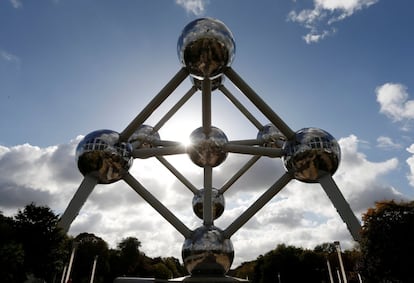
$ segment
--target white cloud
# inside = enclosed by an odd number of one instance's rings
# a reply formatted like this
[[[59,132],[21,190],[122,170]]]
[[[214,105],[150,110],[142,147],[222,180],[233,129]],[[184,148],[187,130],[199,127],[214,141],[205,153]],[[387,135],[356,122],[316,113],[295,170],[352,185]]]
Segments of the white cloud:
[[[14,8],[21,8],[22,6],[22,2],[19,0],[10,0],[10,2]]]
[[[409,165],[410,171],[407,175],[407,177],[409,181],[410,185],[414,187],[414,144],[410,144],[412,145],[406,149],[411,155],[406,161],[407,164]]]
[[[288,15],[288,20],[298,23],[310,31],[302,38],[309,44],[318,42],[326,37],[335,33],[336,29],[330,25],[336,22],[341,21],[358,11],[368,7],[378,2],[380,0],[313,0],[313,8],[309,9],[303,9],[298,12],[292,10]]]
[[[17,65],[19,65],[21,60],[20,59],[19,57],[10,53],[0,49],[0,60],[3,60],[7,62],[13,63]]]
[[[401,84],[397,83],[386,83],[376,88],[377,101],[380,105],[380,112],[384,114],[396,122],[398,121],[414,119],[414,100],[409,100],[409,95],[407,91],[407,87]]]
[[[398,149],[402,148],[402,145],[393,141],[392,138],[384,136],[381,136],[377,138],[377,147],[385,149]]]
[[[205,10],[206,0],[176,0],[176,4],[180,5],[181,6],[185,9],[187,13],[191,13],[197,16],[204,14]]]
[[[292,181],[268,203],[231,238],[235,248],[234,267],[244,261],[252,260],[282,243],[311,248],[321,243],[339,239],[345,248],[351,248],[354,243],[344,224],[320,185]],[[81,136],[66,144],[42,148],[26,144],[10,147],[0,146],[0,210],[9,215],[14,214],[25,205],[33,201],[50,207],[57,213],[62,213],[73,196],[81,181],[82,177],[76,168],[74,152]],[[143,251],[150,256],[174,256],[181,259],[181,248],[184,238],[161,216],[122,180],[113,184],[96,186],[69,230],[71,236],[83,232],[93,233],[103,238],[113,247],[126,236],[136,236],[142,243]],[[345,197],[358,217],[378,200],[405,198],[399,191],[383,181],[386,175],[396,169],[398,162],[395,158],[378,162],[371,162],[358,148],[360,141],[353,135],[339,140],[342,150],[342,162],[334,178]],[[130,172],[138,180],[185,224],[191,229],[201,226],[203,222],[193,214],[191,205],[192,193],[186,188],[161,165],[155,160],[151,158],[144,160],[135,160]],[[225,193],[226,201],[226,209],[223,216],[214,222],[219,228],[224,229],[231,223],[277,180],[284,171],[281,160],[263,157]],[[249,159],[233,154],[213,174],[213,186],[220,188]],[[203,186],[203,169],[188,163],[182,163],[187,165],[180,168],[180,172],[185,176],[197,187]],[[414,145],[409,151],[414,154]],[[171,162],[179,161],[170,158]]]

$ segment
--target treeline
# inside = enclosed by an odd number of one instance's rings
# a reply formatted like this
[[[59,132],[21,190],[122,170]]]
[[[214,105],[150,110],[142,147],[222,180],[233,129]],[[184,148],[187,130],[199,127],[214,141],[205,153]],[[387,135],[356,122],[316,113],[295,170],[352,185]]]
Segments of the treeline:
[[[240,278],[247,278],[253,282],[261,283],[274,282],[293,283],[302,282],[313,283],[330,282],[330,275],[334,282],[343,282],[339,259],[336,247],[334,243],[325,243],[315,247],[313,250],[282,244],[278,245],[275,249],[265,254],[260,256],[254,261],[243,263],[232,272],[233,275]],[[359,264],[361,257],[361,252],[356,248],[352,250],[347,250],[341,253],[341,257],[344,267],[346,276],[349,283],[359,282]]]
[[[69,237],[57,227],[58,217],[48,207],[38,206],[32,203],[21,210],[13,217],[6,217],[0,211],[0,282],[61,282],[63,272],[68,270],[68,261],[75,247],[75,254],[72,270],[70,274],[71,282],[77,283],[90,282],[92,266],[96,258],[96,269],[94,283],[112,283],[117,276],[153,277],[163,279],[181,277],[187,274],[185,269],[178,259],[171,257],[162,257],[150,258],[141,251],[141,243],[137,238],[131,237],[125,238],[113,249],[101,238],[93,234],[82,233],[75,237]],[[363,226],[360,245],[341,254],[347,282],[382,283],[391,283],[395,282],[410,283],[414,282],[414,274],[411,269],[414,250],[414,202],[403,202],[386,201],[376,203],[375,207],[369,209],[363,216]],[[343,282],[336,246],[332,243],[325,243],[317,246],[312,250],[281,244],[271,251],[230,271],[229,275],[248,279],[254,283],[281,282],[286,283],[311,282]]]
[[[90,282],[93,264],[96,256],[96,265],[94,283],[112,283],[115,278],[119,276],[153,277],[163,279],[185,276],[186,272],[179,260],[173,257],[160,257],[152,258],[147,256],[140,250],[141,244],[137,238],[129,237],[122,240],[115,249],[111,249],[103,239],[93,234],[82,233],[74,237],[67,236],[57,225],[59,219],[48,207],[38,206],[32,203],[21,210],[13,217],[7,217],[0,213],[0,282],[4,283],[33,282],[61,282],[62,278],[66,278],[63,274],[69,270],[68,264],[72,253],[75,247],[73,264],[69,278],[69,282],[83,283]]]

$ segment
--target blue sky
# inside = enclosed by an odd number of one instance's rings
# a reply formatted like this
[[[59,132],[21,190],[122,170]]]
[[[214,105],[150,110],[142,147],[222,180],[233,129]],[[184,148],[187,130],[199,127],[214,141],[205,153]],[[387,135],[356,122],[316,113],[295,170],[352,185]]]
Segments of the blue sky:
[[[62,212],[82,179],[74,160],[74,149],[82,137],[93,130],[105,128],[121,132],[181,67],[177,55],[176,46],[179,35],[186,24],[199,17],[208,16],[222,20],[233,33],[236,44],[236,55],[232,66],[244,79],[293,130],[314,126],[326,130],[339,140],[344,158],[335,178],[358,217],[377,200],[398,199],[412,200],[414,196],[414,77],[413,1],[407,0],[336,0],[218,1],[146,1],[128,0],[114,1],[44,0],[40,1],[2,0],[0,7],[0,210],[10,215],[32,201],[48,205],[58,213]],[[236,253],[235,264],[252,259],[283,242],[311,248],[322,242],[340,240],[348,247],[354,245],[349,234],[321,189],[312,185],[294,182],[233,237]],[[96,188],[69,232],[75,235],[86,230],[101,236],[112,244],[126,236],[136,236],[142,241],[146,254],[157,256],[166,253],[179,257],[183,240],[180,234],[160,242],[156,228],[172,231],[171,227],[125,185],[117,183]],[[186,201],[190,207],[191,195],[171,177],[154,180],[161,170],[156,162],[136,160],[131,170],[192,228],[200,225],[199,220],[181,207]],[[244,180],[226,198],[227,210],[217,226],[224,227],[256,198],[284,169],[275,160],[265,160]],[[213,122],[224,131],[230,139],[253,138],[258,133],[218,94],[213,103]],[[184,138],[200,125],[200,106],[193,100],[168,124],[172,129],[161,132],[161,137],[175,140]],[[238,156],[215,174],[218,182],[225,180],[240,163]],[[200,181],[200,172],[181,159],[178,166],[196,183]],[[188,78],[178,90],[178,97],[190,87],[191,82]],[[174,102],[168,101],[160,108],[165,110]],[[267,120],[258,114],[263,124]],[[148,122],[158,121],[159,115]]]

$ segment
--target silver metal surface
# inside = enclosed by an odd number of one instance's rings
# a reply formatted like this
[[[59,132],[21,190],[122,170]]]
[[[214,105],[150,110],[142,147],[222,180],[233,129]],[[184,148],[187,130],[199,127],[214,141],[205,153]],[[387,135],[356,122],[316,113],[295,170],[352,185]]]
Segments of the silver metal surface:
[[[211,127],[211,132],[207,135],[205,134],[202,127],[193,131],[190,136],[190,144],[187,148],[187,152],[189,156],[193,163],[201,167],[209,166],[214,167],[218,166],[225,160],[227,156],[227,152],[223,150],[224,145],[229,141],[223,131],[215,127]]]
[[[189,238],[186,238],[182,248],[182,257],[187,271],[192,275],[223,275],[227,273],[230,268],[234,258],[234,249],[231,240],[224,237],[222,230],[214,226],[201,226],[195,230]]]
[[[107,184],[115,182],[121,179],[125,173],[127,173],[133,162],[132,153],[132,148],[130,144],[125,142],[119,142],[119,135],[117,132],[110,130],[97,130],[85,136],[78,145],[76,151],[76,157],[79,170],[84,176],[89,175],[95,177],[100,184]]]
[[[286,142],[284,148],[285,152],[284,163],[286,170],[293,173],[296,179],[304,182],[313,183],[318,182],[318,179],[326,174],[333,175],[336,171],[339,165],[341,155],[339,145],[335,138],[325,131],[317,128],[305,128],[295,133],[294,137]]]
[[[261,142],[262,145],[266,147],[277,148],[283,148],[284,144],[286,140],[286,136],[274,125],[270,123],[266,124],[261,130],[260,129],[257,135],[257,139]]]
[[[224,195],[216,189],[212,188],[211,198],[212,200],[212,214],[213,220],[215,220],[220,217],[223,213],[225,208],[225,202]],[[204,197],[205,190],[201,188],[194,196],[192,200],[192,204],[194,213],[201,219],[203,219],[203,215]]]
[[[347,226],[348,229],[355,241],[359,242],[361,239],[361,225],[359,221],[353,212],[348,203],[345,199],[338,187],[330,174],[324,174],[319,180],[319,182],[331,201],[332,203]]]
[[[128,141],[131,145],[133,149],[147,148],[151,148],[154,147],[155,142],[160,140],[160,136],[158,132],[151,126],[147,125],[142,125],[138,127],[138,128],[131,136],[128,140]]]
[[[231,32],[220,20],[209,18],[200,18],[189,23],[183,30],[179,38],[177,45],[177,49],[179,60],[188,70],[191,75],[201,80],[208,78],[213,79],[221,75],[225,67],[230,66],[233,60],[235,53],[235,43]]]
[[[59,220],[58,224],[64,232],[68,232],[71,224],[79,213],[80,210],[93,190],[96,185],[98,180],[90,175],[86,175],[80,185],[78,189],[64,212]]]

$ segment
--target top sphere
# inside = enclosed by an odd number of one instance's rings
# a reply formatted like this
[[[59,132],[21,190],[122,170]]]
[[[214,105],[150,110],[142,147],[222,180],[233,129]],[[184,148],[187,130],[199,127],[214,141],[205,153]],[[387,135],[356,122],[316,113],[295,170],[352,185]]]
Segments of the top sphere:
[[[286,155],[284,157],[284,164],[287,170],[293,172],[295,178],[298,180],[309,183],[313,183],[318,182],[318,179],[327,174],[333,175],[336,171],[339,165],[340,159],[340,148],[338,143],[335,138],[325,131],[317,128],[305,128],[295,133],[294,138],[285,142],[284,149]]]
[[[129,143],[119,142],[119,133],[109,130],[99,130],[90,133],[83,138],[76,148],[76,156],[79,170],[84,175],[90,174],[96,178],[100,184],[107,184],[115,182],[119,180],[127,173],[133,162],[131,145]]]
[[[183,30],[179,38],[177,45],[177,49],[179,60],[188,70],[191,75],[201,80],[205,78],[213,79],[219,77],[222,73],[225,67],[231,66],[235,53],[235,43],[231,31],[227,28],[225,24],[218,20],[210,18],[200,18],[189,23]]]

